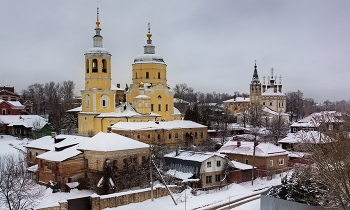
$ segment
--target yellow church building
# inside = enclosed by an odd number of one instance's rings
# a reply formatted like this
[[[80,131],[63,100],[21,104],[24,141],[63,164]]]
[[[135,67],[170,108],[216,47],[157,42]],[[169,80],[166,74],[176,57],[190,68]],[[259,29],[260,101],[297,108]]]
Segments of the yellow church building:
[[[110,126],[118,122],[137,122],[160,121],[172,121],[181,119],[181,114],[174,106],[173,99],[174,93],[167,84],[166,69],[166,65],[162,57],[155,53],[155,47],[152,43],[150,29],[148,25],[147,43],[144,47],[144,53],[136,57],[132,66],[132,83],[129,88],[125,91],[126,99],[123,103],[118,100],[118,96],[123,89],[117,87],[112,84],[111,79],[112,74],[111,69],[111,54],[102,44],[103,38],[100,33],[101,31],[98,12],[97,10],[96,33],[93,39],[93,47],[87,50],[85,54],[85,89],[81,90],[82,98],[82,103],[81,112],[78,113],[78,134],[91,135],[101,132],[107,132]]]

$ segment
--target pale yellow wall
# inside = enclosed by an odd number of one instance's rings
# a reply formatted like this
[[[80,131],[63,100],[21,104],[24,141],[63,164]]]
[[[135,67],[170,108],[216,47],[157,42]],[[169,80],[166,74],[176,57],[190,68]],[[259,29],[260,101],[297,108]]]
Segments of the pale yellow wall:
[[[86,54],[85,57],[85,90],[88,90],[92,88],[99,88],[105,90],[109,90],[111,86],[111,64],[110,57],[112,56],[105,54],[100,55],[98,54]],[[97,61],[97,72],[93,72],[93,60],[96,59]],[[102,72],[102,60],[105,60],[106,67],[105,65],[106,72]],[[89,72],[87,72],[87,69],[89,69]]]
[[[158,63],[135,63],[137,64],[133,64],[132,69],[133,67],[132,74],[132,80],[133,84],[139,85],[141,82],[146,83],[151,83],[155,85],[161,84],[166,86],[167,85],[166,74],[166,64]],[[146,72],[150,73],[149,74],[149,78],[146,78]],[[158,73],[160,73],[160,79],[158,79]]]

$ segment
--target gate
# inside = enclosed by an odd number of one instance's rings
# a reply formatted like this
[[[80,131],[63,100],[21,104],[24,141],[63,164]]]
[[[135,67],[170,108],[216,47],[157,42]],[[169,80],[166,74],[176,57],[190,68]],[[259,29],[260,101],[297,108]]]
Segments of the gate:
[[[72,199],[68,200],[68,210],[91,210],[91,202],[90,197],[82,197],[80,198]]]

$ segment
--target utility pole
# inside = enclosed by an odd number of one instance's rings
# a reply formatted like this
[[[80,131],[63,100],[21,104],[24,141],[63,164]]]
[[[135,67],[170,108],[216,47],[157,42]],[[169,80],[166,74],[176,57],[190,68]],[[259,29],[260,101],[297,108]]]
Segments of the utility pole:
[[[150,177],[151,191],[151,201],[154,202],[154,198],[153,185],[153,180],[152,165],[152,145],[150,145],[150,154],[149,158],[150,162],[149,160],[150,173]]]

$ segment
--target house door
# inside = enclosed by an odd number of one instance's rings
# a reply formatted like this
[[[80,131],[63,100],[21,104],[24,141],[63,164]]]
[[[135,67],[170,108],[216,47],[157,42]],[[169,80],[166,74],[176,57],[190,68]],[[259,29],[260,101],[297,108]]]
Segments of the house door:
[[[91,206],[90,197],[82,197],[80,198],[72,199],[68,200],[68,210],[91,210]]]

